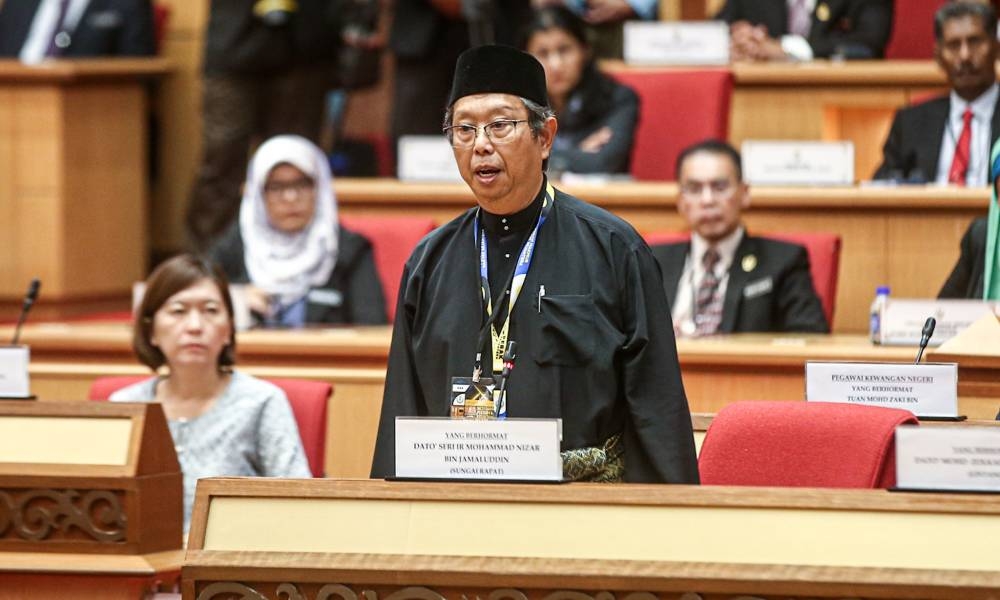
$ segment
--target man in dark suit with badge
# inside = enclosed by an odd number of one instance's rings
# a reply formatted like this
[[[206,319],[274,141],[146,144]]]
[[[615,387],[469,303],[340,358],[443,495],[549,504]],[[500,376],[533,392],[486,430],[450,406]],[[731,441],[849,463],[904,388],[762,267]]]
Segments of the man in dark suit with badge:
[[[844,58],[882,58],[891,31],[893,5],[891,0],[728,0],[715,18],[725,21],[731,25],[732,56],[734,60],[807,60],[837,56]]]
[[[883,162],[874,175],[875,179],[903,180],[915,183],[930,182],[963,186],[986,186],[990,149],[1000,134],[1000,88],[996,82],[995,65],[1000,49],[997,40],[996,14],[992,6],[974,3],[950,2],[937,11],[935,18],[935,60],[947,76],[951,89],[949,94],[899,110],[895,115],[891,129],[883,148]]]
[[[741,158],[736,150],[724,142],[709,140],[687,148],[678,157],[676,170],[679,187],[678,210],[691,226],[691,241],[654,246],[652,250],[661,267],[666,295],[671,302],[673,323],[677,334],[690,337],[737,332],[829,332],[829,327],[811,278],[807,252],[802,246],[748,235],[741,221],[741,213],[750,206],[749,188],[742,180]]]
[[[153,55],[155,48],[152,8],[149,0],[15,0],[0,3],[0,57],[19,57],[23,62],[34,63],[49,58],[73,58],[107,56],[130,56]]]

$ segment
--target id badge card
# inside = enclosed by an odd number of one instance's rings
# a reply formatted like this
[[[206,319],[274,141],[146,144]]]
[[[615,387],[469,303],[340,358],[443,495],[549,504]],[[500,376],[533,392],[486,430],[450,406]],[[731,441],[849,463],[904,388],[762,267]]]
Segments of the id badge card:
[[[495,386],[493,378],[481,377],[478,383],[473,381],[472,377],[453,377],[451,381],[450,408],[451,406],[450,417],[455,418],[480,419],[495,419],[494,390]]]

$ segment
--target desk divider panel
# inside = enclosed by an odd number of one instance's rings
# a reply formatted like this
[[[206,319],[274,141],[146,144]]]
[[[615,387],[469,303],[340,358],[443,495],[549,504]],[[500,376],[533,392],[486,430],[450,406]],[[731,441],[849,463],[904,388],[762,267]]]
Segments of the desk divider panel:
[[[182,548],[182,495],[181,472],[161,407],[157,404],[0,401],[0,519],[0,562],[3,552],[105,554],[145,554]]]

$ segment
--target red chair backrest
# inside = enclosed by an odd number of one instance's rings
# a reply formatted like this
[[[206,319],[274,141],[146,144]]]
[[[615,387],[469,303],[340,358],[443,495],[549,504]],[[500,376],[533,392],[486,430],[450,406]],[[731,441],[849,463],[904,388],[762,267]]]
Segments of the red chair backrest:
[[[919,423],[912,413],[898,409],[834,403],[791,402],[739,402],[728,405],[715,416],[706,434],[699,457],[701,484],[792,487],[886,488],[895,486],[895,455],[894,432],[897,425]]]
[[[839,272],[839,261],[841,249],[841,239],[839,235],[821,232],[770,232],[759,234],[763,237],[803,245],[807,251],[810,263],[810,271],[816,292],[821,302],[828,323],[832,327],[836,301]],[[688,232],[651,232],[644,236],[649,246],[681,242],[691,239]]]
[[[266,379],[271,383],[282,389],[287,396],[296,421],[306,457],[314,477],[324,477],[324,472],[328,400],[333,390],[331,383],[307,380],[287,379]],[[91,385],[88,395],[89,400],[107,400],[111,394],[120,389],[146,379],[148,376],[110,376],[95,379]]]
[[[383,288],[388,319],[391,324],[394,318],[400,282],[405,264],[417,243],[436,226],[434,219],[418,217],[365,217],[340,215],[340,221],[343,226],[366,237],[372,244],[376,265]]]
[[[162,53],[163,44],[170,18],[170,6],[157,2],[153,4],[154,32],[155,50],[158,55]]]
[[[733,74],[727,69],[698,70],[642,69],[612,70],[609,75],[633,88],[640,98],[639,118],[631,158],[631,175],[638,180],[674,180],[674,161],[685,147],[710,138],[725,140],[728,136],[729,115],[733,84]]]
[[[895,0],[894,7],[892,32],[885,53],[885,58],[894,60],[911,59],[932,59],[935,42],[933,22],[935,13],[947,0]]]

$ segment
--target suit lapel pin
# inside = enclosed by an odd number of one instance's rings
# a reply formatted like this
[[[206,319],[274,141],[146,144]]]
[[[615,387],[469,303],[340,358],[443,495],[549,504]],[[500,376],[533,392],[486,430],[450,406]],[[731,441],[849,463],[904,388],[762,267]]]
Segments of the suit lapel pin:
[[[754,254],[750,254],[743,257],[741,261],[741,266],[743,271],[748,273],[754,270],[757,265],[757,258]]]
[[[816,16],[818,20],[825,22],[829,20],[831,15],[830,9],[827,3],[823,2],[818,5],[816,9]]]

